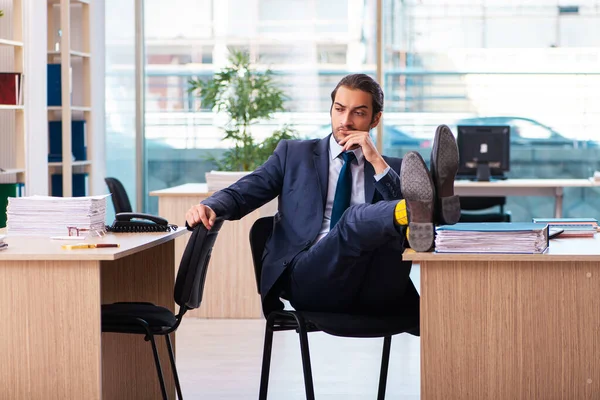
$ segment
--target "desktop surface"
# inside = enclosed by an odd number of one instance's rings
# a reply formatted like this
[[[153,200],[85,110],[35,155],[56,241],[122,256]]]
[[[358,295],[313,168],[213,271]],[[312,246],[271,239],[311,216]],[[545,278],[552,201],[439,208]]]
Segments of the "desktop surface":
[[[4,240],[9,246],[5,249],[0,251],[0,261],[19,260],[116,260],[169,241],[188,232],[186,228],[179,228],[175,232],[139,233],[109,233],[102,238],[81,238],[81,240],[53,240],[46,236],[21,236],[7,235]],[[67,244],[77,244],[80,243],[117,243],[121,246],[117,248],[83,249],[65,250],[60,246]]]
[[[515,187],[519,188],[530,187],[538,188],[542,187],[546,188],[559,187],[591,187],[600,186],[600,182],[595,182],[589,179],[513,179],[509,178],[507,179],[503,179],[491,181],[455,180],[455,187],[466,187],[470,186],[474,187],[495,186]]]
[[[425,261],[456,261],[460,260],[467,261],[534,261],[538,262],[561,261],[600,261],[600,234],[597,233],[593,238],[577,238],[573,237],[565,238],[558,237],[551,240],[547,251],[542,254],[510,254],[488,253],[438,253],[430,252],[422,253],[409,249],[405,250],[402,259],[416,262]]]

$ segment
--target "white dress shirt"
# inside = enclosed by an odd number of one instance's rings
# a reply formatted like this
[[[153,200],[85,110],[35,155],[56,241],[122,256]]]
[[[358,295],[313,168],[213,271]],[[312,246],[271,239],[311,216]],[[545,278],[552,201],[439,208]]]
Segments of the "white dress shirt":
[[[329,163],[328,184],[327,196],[322,225],[321,229],[315,243],[325,236],[330,231],[330,222],[337,183],[344,161],[340,156],[342,152],[342,147],[335,140],[332,134],[330,138],[329,155],[330,159]],[[351,162],[352,186],[350,205],[361,204],[365,203],[365,184],[364,169],[365,159],[361,147],[351,150],[357,158]],[[375,181],[378,181],[388,173],[390,167],[387,167],[382,173],[374,175]]]

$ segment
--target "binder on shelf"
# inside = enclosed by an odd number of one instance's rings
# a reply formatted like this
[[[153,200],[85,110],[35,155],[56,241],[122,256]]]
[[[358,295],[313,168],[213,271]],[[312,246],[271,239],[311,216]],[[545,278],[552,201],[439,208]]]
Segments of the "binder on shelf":
[[[62,104],[61,95],[62,97],[61,76],[61,64],[47,64],[47,106],[61,106]]]
[[[7,220],[7,216],[6,212],[8,204],[8,197],[22,197],[24,194],[24,183],[2,183],[0,186],[0,228],[6,227]]]
[[[436,228],[435,251],[441,253],[512,253],[535,254],[546,252],[549,242],[549,224],[523,223],[459,223],[454,225],[446,225]]]
[[[72,155],[75,161],[83,161],[87,160],[87,149],[86,126],[86,121],[82,120],[71,121],[71,131]],[[49,121],[49,149],[48,162],[62,162],[62,121]]]
[[[88,191],[88,173],[72,173],[72,197],[84,197]],[[51,174],[51,192],[52,196],[59,197],[63,197],[63,189],[62,174]]]
[[[23,74],[16,72],[0,72],[0,105],[23,105],[23,100],[22,96],[23,90]]]

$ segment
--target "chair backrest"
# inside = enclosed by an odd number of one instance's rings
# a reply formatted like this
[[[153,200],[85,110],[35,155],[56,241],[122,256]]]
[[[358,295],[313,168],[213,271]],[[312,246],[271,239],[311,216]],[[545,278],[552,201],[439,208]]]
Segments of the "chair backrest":
[[[195,227],[184,251],[180,264],[176,279],[174,291],[174,297],[175,301],[180,307],[180,314],[188,310],[198,308],[201,304],[208,266],[215,241],[224,221],[221,219],[217,219],[211,229],[207,230],[202,223]]]
[[[459,222],[511,222],[511,216],[510,212],[504,212],[504,206],[506,203],[506,197],[460,197],[461,215]],[[500,209],[486,211],[494,207],[498,207]],[[478,212],[478,211],[486,210],[482,212]]]
[[[271,217],[262,217],[255,221],[250,230],[249,236],[255,274],[257,289],[258,293],[261,294],[260,284],[262,269],[262,258],[266,243],[273,230],[274,222],[274,217],[270,216]]]
[[[107,177],[105,180],[111,194],[113,204],[115,209],[115,213],[132,212],[132,208],[127,194],[125,189],[121,182],[117,178]]]
[[[506,203],[506,197],[466,197],[460,196],[460,205],[462,210],[482,210],[497,206],[499,206],[503,212],[503,208]]]

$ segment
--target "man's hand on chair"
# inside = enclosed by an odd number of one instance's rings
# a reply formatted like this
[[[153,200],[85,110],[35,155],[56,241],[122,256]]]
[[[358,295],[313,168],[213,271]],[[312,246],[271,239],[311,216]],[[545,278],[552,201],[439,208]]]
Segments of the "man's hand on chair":
[[[197,205],[193,206],[186,212],[186,220],[189,226],[193,227],[202,222],[207,229],[211,229],[217,217],[215,212],[211,208],[207,206],[202,204]]]

